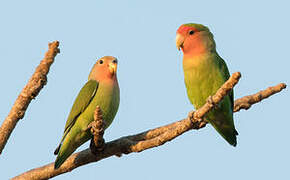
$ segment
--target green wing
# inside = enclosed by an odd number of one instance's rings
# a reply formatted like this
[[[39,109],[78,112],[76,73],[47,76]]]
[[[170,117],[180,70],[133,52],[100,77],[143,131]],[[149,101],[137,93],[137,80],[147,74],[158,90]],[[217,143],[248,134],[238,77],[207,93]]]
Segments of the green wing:
[[[63,136],[59,146],[56,149],[54,153],[56,155],[57,155],[61,145],[66,136],[75,123],[78,117],[87,107],[88,106],[95,95],[97,91],[98,87],[98,82],[94,80],[89,80],[83,87],[80,91],[72,107],[66,123]]]
[[[73,105],[69,115],[66,123],[64,132],[65,132],[71,128],[74,125],[75,121],[80,114],[85,110],[95,95],[98,87],[98,82],[94,80],[89,80],[83,87],[80,91]]]
[[[224,77],[225,77],[224,81],[226,81],[230,78],[230,74],[227,66],[224,60],[218,55],[217,54],[218,58],[219,66]],[[231,92],[228,94],[230,99],[231,105],[231,109],[233,113],[234,105],[234,93],[232,89]],[[238,133],[234,127],[234,134],[237,135],[238,135]],[[235,141],[236,143],[236,140]]]
[[[225,81],[227,81],[230,77],[229,71],[225,62],[217,53],[219,66],[221,70],[221,73],[222,71],[224,78],[225,76]],[[229,98],[230,97],[232,112],[233,111],[234,105],[234,96],[233,89],[229,94]]]

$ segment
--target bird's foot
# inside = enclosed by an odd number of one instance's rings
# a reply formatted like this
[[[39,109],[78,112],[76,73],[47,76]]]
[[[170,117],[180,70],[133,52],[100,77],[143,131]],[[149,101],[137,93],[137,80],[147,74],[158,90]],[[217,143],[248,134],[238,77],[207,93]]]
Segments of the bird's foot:
[[[218,109],[218,104],[217,104],[213,101],[213,97],[211,96],[209,96],[206,101],[206,102],[210,104],[210,106],[214,108],[214,109]]]
[[[195,111],[190,111],[188,114],[188,116],[194,124],[194,122],[199,122],[203,121],[203,119],[196,116]]]
[[[193,118],[195,111],[190,111],[188,114],[189,119],[190,118]]]
[[[205,119],[204,121],[204,118],[197,117],[199,116],[197,115],[196,115],[195,111],[190,111],[188,114],[188,119],[189,117],[192,123],[192,129],[199,129],[206,126],[207,123]]]

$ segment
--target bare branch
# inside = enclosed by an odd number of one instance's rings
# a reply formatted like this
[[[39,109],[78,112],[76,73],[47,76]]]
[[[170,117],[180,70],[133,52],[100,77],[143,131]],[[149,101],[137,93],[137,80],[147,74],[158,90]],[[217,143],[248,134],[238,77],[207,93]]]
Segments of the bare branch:
[[[24,117],[25,113],[26,110],[32,99],[34,99],[47,82],[47,75],[49,71],[51,65],[54,61],[55,56],[59,53],[59,48],[58,50],[59,42],[57,41],[53,41],[55,42],[49,43],[49,49],[46,53],[44,58],[40,63],[36,69],[34,73],[30,79],[27,84],[23,89],[16,100],[8,115],[2,124],[0,128],[0,156],[10,136],[18,121]]]
[[[245,109],[246,110],[250,108],[252,104],[258,103],[259,102],[268,97],[277,93],[286,88],[286,84],[285,83],[281,83],[275,86],[270,87],[264,90],[258,92],[258,93],[251,95],[240,98],[235,101],[234,112],[237,112],[241,110],[241,109]]]
[[[41,167],[33,169],[13,178],[14,180],[19,179],[46,179],[51,178],[64,173],[71,171],[76,168],[89,163],[98,161],[106,158],[112,156],[120,154],[127,154],[133,152],[140,152],[150,148],[156,147],[161,145],[192,129],[199,129],[205,126],[207,124],[202,119],[206,113],[210,111],[213,107],[213,104],[218,104],[236,84],[240,77],[240,73],[234,73],[231,77],[217,92],[212,98],[212,103],[208,102],[202,107],[195,112],[189,113],[188,117],[182,120],[160,127],[150,130],[134,135],[123,137],[110,142],[106,143],[103,151],[98,152],[97,156],[93,155],[90,149],[88,149],[75,153],[69,157],[59,169],[55,170],[54,167],[54,162]],[[241,98],[237,100],[239,102],[235,102],[235,106],[246,102],[254,104],[260,101],[248,101],[249,97],[245,98]],[[267,97],[277,92],[276,90],[272,90],[270,94],[268,92]],[[242,109],[246,106],[241,106],[237,109]],[[265,92],[262,99],[266,98]]]
[[[96,154],[104,149],[105,142],[103,138],[104,132],[105,125],[104,127],[104,125],[102,112],[100,107],[98,105],[94,113],[94,121],[89,124],[88,128],[90,128],[91,133],[93,136],[91,140],[90,147],[92,153],[96,155]]]

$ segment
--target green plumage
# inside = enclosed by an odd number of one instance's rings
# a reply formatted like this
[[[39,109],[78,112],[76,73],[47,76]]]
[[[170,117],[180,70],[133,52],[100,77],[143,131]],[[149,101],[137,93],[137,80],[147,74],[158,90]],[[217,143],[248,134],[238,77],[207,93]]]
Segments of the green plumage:
[[[193,46],[192,51],[188,48],[188,52],[184,54],[183,63],[184,75],[187,92],[190,101],[195,107],[197,109],[203,106],[206,102],[208,97],[214,95],[219,88],[227,81],[230,76],[228,69],[224,60],[220,57],[216,51],[215,47],[215,43],[212,35],[209,31],[207,27],[197,24],[191,24],[186,26],[194,27],[200,31],[199,33],[193,34],[197,37],[191,37],[196,44],[192,45],[187,42],[189,46]],[[236,147],[237,142],[236,139],[237,131],[235,130],[233,118],[233,91],[231,91],[217,106],[206,115],[206,120],[210,122],[213,126],[222,136],[227,142]],[[201,47],[195,47],[197,46],[203,46]],[[185,49],[188,47],[184,47]]]
[[[217,91],[229,77],[229,73],[227,68],[223,60],[215,53],[200,57],[201,63],[197,67],[193,67],[190,69],[184,69],[185,82],[188,96],[190,101],[195,107],[197,109],[205,104],[208,97],[214,95]],[[233,118],[233,91],[221,101],[218,107],[209,112],[206,118],[221,135],[232,145],[236,146],[236,131],[234,127]]]
[[[103,118],[106,128],[111,124],[117,112],[119,104],[119,88],[117,80],[98,81],[90,79],[83,87],[79,93],[73,105],[69,115],[66,123],[63,137],[60,144],[54,153],[57,154],[57,158],[55,162],[55,169],[59,168],[68,157],[80,146],[87,141],[92,137],[90,130],[86,127],[94,120],[94,112],[98,105],[102,111]],[[101,66],[96,63],[95,68],[99,68],[96,66]]]

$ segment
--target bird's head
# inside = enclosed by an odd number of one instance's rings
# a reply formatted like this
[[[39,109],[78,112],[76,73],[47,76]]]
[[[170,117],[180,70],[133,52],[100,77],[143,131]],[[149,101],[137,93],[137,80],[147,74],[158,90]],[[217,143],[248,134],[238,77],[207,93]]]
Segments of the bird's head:
[[[209,28],[205,26],[200,24],[188,23],[189,24],[184,24],[179,27],[176,34],[176,46],[178,50],[182,50],[184,54],[197,54],[202,53],[212,48],[215,48],[215,44],[212,33],[210,32]]]
[[[97,60],[91,71],[88,79],[90,80],[92,80],[90,79],[99,81],[104,80],[116,79],[117,65],[118,62],[117,58],[116,58],[112,56],[105,56]]]

